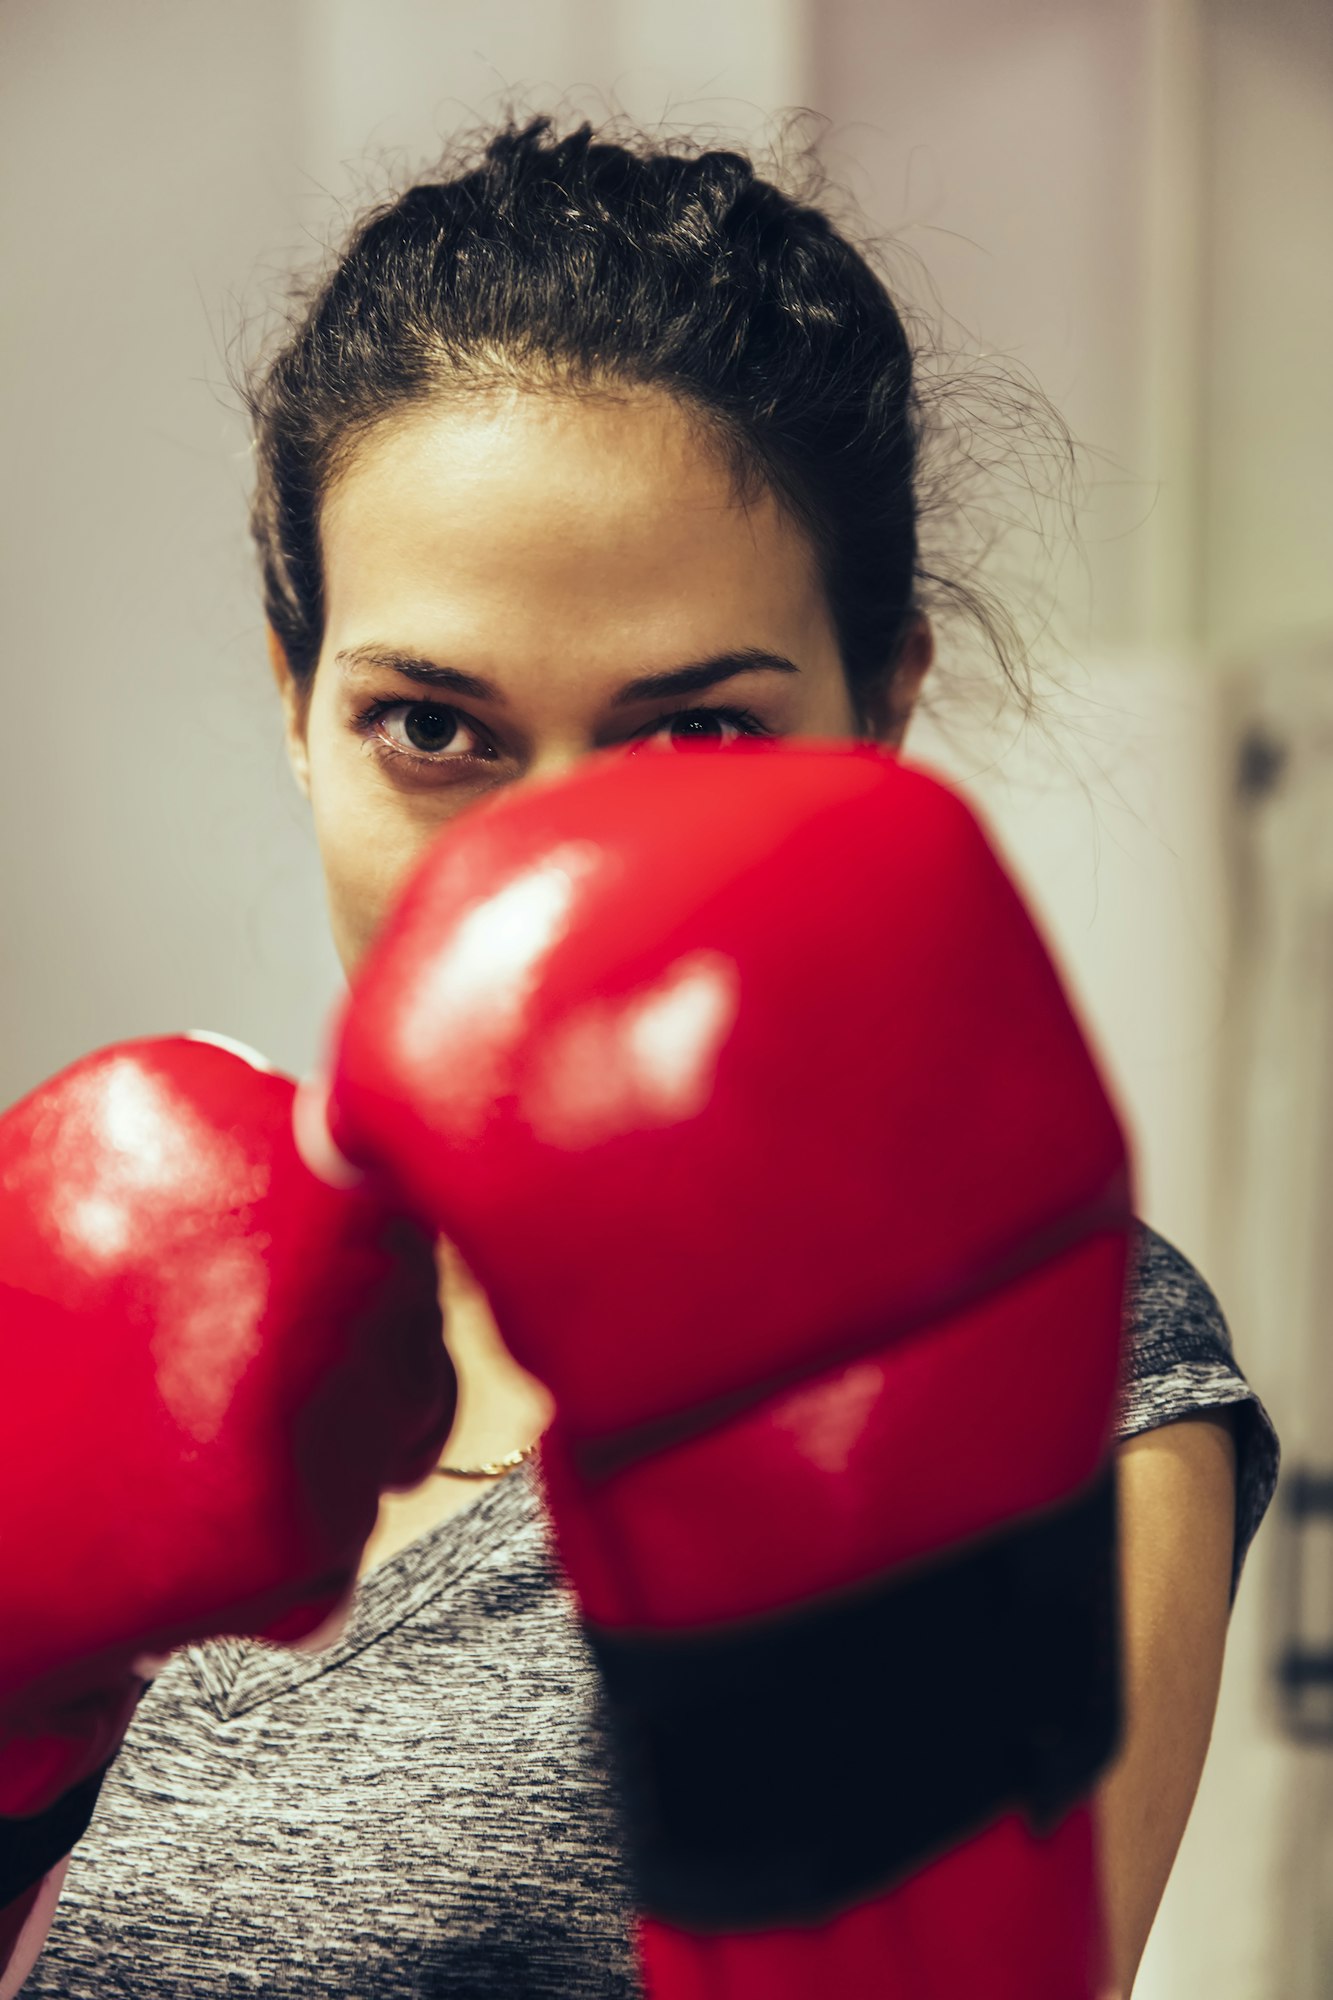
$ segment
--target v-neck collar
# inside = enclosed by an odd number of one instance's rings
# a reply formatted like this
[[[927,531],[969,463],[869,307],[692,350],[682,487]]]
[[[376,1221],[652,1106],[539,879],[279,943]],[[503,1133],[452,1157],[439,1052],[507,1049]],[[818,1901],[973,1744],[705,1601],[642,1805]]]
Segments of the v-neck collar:
[[[317,1653],[306,1653],[258,1640],[223,1636],[185,1649],[178,1655],[218,1720],[232,1719],[345,1663],[450,1587],[489,1556],[497,1544],[540,1513],[539,1485],[532,1463],[521,1466],[366,1573],[357,1584],[348,1620],[337,1640]]]

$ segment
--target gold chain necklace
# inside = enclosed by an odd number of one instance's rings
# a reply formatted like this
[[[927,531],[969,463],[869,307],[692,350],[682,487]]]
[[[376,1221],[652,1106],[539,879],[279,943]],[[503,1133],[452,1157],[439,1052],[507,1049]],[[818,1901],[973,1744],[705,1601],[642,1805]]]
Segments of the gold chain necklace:
[[[461,1467],[439,1464],[432,1469],[435,1475],[469,1479],[490,1478],[516,1468],[532,1456],[537,1449],[539,1439],[531,1444],[498,1460],[475,1467]]]

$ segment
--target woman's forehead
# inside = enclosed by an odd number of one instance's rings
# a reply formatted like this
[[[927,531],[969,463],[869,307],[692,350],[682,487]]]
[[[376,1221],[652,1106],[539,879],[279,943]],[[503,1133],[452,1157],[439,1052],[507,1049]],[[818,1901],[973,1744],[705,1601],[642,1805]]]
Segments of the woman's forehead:
[[[643,389],[616,395],[508,391],[474,392],[439,403],[407,407],[358,441],[331,483],[322,512],[326,527],[389,501],[401,509],[417,505],[467,520],[483,509],[490,527],[540,520],[548,527],[553,507],[571,524],[672,514],[746,511],[725,455],[697,417],[661,390]]]
[[[609,399],[521,395],[421,409],[364,440],[329,493],[322,519],[328,637],[338,644],[438,645],[442,625],[455,648],[468,644],[470,627],[494,640],[497,620],[516,636],[537,637],[567,623],[589,641],[593,625],[620,657],[627,642],[646,657],[660,646],[675,660],[683,642],[693,657],[728,643],[771,644],[775,650],[823,606],[813,556],[805,537],[766,489],[742,497],[724,456],[693,418],[660,391]]]

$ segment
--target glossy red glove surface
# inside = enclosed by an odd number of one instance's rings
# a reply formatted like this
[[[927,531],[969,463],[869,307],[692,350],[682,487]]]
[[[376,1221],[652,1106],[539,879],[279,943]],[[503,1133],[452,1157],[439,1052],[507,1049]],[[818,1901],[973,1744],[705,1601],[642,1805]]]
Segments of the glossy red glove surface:
[[[598,761],[564,784],[501,800],[440,837],[374,945],[332,1043],[327,1112],[332,1137],[349,1160],[389,1174],[404,1199],[455,1239],[485,1287],[514,1356],[553,1389],[559,1414],[542,1456],[562,1555],[592,1629],[669,1640],[764,1629],[851,1601],[1069,1500],[1105,1470],[1113,1431],[1130,1211],[1124,1137],[1046,951],[972,813],[947,787],[872,750],[747,744]],[[873,1900],[790,1932],[707,1938],[658,1922],[645,1926],[645,1964],[660,1993],[851,1994],[1081,2000],[1095,1989],[1101,1945],[1091,1828],[1081,1806],[1039,1836],[1010,1811]],[[880,1752],[913,1718],[873,1710],[856,1721]],[[803,1718],[793,1687],[788,1728],[770,1743],[779,1767]],[[997,1603],[990,1636],[1023,1613],[1017,1597]],[[853,1754],[843,1777],[849,1805],[864,1779]],[[701,1840],[722,1804],[700,1799]]]
[[[431,1239],[372,1194],[334,1192],[309,1174],[291,1141],[292,1082],[205,1037],[132,1041],[89,1056],[41,1086],[0,1119],[0,1595],[0,1815],[35,1815],[101,1766],[117,1746],[143,1687],[134,1659],[222,1632],[291,1640],[313,1631],[350,1588],[384,1488],[416,1484],[438,1454],[454,1413],[454,1381],[442,1343]]]

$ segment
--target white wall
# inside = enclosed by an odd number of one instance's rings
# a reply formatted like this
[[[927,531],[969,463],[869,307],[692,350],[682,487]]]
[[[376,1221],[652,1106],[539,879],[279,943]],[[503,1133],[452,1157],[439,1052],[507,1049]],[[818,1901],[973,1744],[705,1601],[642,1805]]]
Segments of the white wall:
[[[811,93],[832,124],[823,151],[832,169],[864,203],[873,221],[921,259],[944,304],[982,348],[1021,363],[1058,404],[1082,443],[1120,463],[1091,467],[1099,482],[1086,522],[1089,576],[1070,566],[1065,577],[1064,607],[1076,655],[1090,634],[1102,645],[1144,641],[1147,589],[1145,521],[1158,468],[1148,464],[1141,382],[1150,313],[1145,219],[1154,112],[1151,69],[1151,0],[1072,0],[1058,8],[1039,0],[957,0],[936,9],[866,0],[822,0]]]
[[[1237,1087],[1230,1098],[1226,1150],[1235,1167],[1226,1206],[1219,1267],[1240,1324],[1251,1331],[1265,1356],[1265,1397],[1283,1443],[1284,1481],[1297,1469],[1333,1475],[1333,1347],[1329,1340],[1333,1194],[1333,641],[1317,645],[1274,643],[1235,669],[1226,696],[1239,726],[1256,732],[1279,753],[1269,783],[1250,794],[1233,827],[1234,951],[1226,1051]],[[1321,2000],[1333,1990],[1333,1744],[1297,1741],[1278,1726],[1273,1664],[1296,1633],[1288,1573],[1298,1552],[1281,1490],[1274,1521],[1256,1545],[1248,1613],[1237,1632],[1193,1849],[1176,1890],[1178,1910],[1193,1913],[1188,1968],[1214,1987],[1291,2000]],[[1306,1529],[1303,1644],[1328,1646],[1333,1625],[1333,1522]],[[1326,1689],[1320,1701],[1301,1704],[1306,1713],[1333,1714]],[[1243,1808],[1246,1840],[1235,1841],[1235,1821]],[[1211,1913],[1219,1902],[1228,1912],[1220,1927]]]
[[[1209,0],[1204,75],[1207,105],[1203,232],[1208,246],[1201,314],[1206,337],[1200,349],[1203,406],[1204,606],[1208,639],[1214,650],[1249,657],[1278,645],[1307,643],[1333,628],[1333,307],[1333,12],[1324,0]]]
[[[798,102],[805,88],[806,9],[795,0],[677,0],[670,7],[630,0],[513,0],[500,8],[485,0],[377,0],[298,0],[303,56],[301,82],[310,170],[335,189],[340,168],[378,150],[415,164],[428,157],[441,136],[495,116],[510,96],[538,111],[560,106],[595,118],[612,104],[643,123],[680,121],[704,130],[716,122],[734,136],[763,125],[773,108]]]
[[[294,246],[301,145],[292,117],[297,21],[286,9],[248,0],[224,8],[171,6],[158,0],[53,0],[7,7],[0,19],[0,182],[5,252],[5,357],[0,404],[7,474],[0,500],[0,624],[5,718],[0,786],[0,940],[4,985],[0,1102],[92,1047],[130,1035],[209,1025],[262,1044],[289,1061],[306,1047],[309,1017],[327,994],[328,972],[313,854],[280,759],[244,526],[245,434],[228,407],[223,350],[241,297]]]

